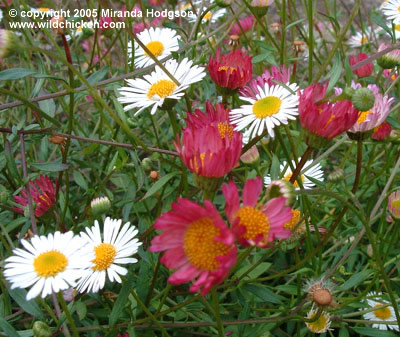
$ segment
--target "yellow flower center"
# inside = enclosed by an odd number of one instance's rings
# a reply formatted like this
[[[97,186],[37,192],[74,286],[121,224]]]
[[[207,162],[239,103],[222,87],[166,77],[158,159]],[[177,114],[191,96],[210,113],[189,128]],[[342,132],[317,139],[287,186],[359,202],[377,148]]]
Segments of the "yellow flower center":
[[[203,18],[204,21],[207,21],[211,19],[213,14],[210,12],[208,12]]]
[[[400,5],[397,9],[400,14]]]
[[[374,315],[378,318],[384,320],[388,320],[391,316],[391,312],[389,308],[390,307],[383,307],[385,308],[381,308],[374,311]],[[378,304],[374,306],[375,308],[383,306],[381,305],[383,304]]]
[[[33,264],[35,272],[41,277],[47,278],[48,277],[55,276],[61,272],[65,270],[68,264],[68,260],[65,255],[60,252],[56,250],[51,250],[41,254],[35,258]]]
[[[395,200],[392,202],[392,206],[398,208],[400,208],[400,200]]]
[[[231,142],[233,135],[233,127],[226,122],[222,123],[220,122],[217,127],[221,138],[224,139],[227,135],[228,137]]]
[[[292,176],[292,173],[290,173],[286,175],[283,179],[287,181],[291,181],[290,180]],[[297,179],[293,184],[295,188],[299,188],[299,183],[298,185]],[[306,176],[302,175],[300,177],[302,183],[304,183],[305,179],[305,177]]]
[[[253,113],[258,119],[262,119],[266,117],[269,117],[279,112],[281,105],[282,102],[280,98],[273,96],[268,96],[257,101],[253,106]]]
[[[46,12],[50,11],[50,9],[48,8],[39,8],[39,11]]]
[[[242,237],[248,240],[254,240],[259,234],[263,234],[266,239],[268,236],[270,226],[269,221],[266,215],[262,212],[252,207],[247,206],[242,208],[237,212],[235,216],[240,218],[239,226],[245,226],[246,230]]]
[[[152,41],[146,45],[147,48],[154,56],[159,57],[163,52],[165,48],[164,47],[163,43],[162,43],[159,41]],[[146,53],[145,51],[145,55],[148,56],[150,56]]]
[[[231,74],[237,69],[234,67],[226,66],[222,66],[218,68],[218,71],[224,71],[228,72],[229,69],[230,73]]]
[[[396,24],[398,25],[395,25],[395,29],[396,31],[400,31],[400,24]]]
[[[216,257],[226,255],[231,248],[231,247],[219,242],[215,241],[214,238],[220,235],[220,230],[215,226],[210,218],[203,218],[190,224],[185,232],[184,241],[184,251],[186,256],[192,265],[201,270],[214,271],[218,269],[219,263],[216,259]]]
[[[164,98],[170,96],[173,92],[177,86],[175,83],[170,80],[160,80],[152,85],[149,90],[146,96],[150,99],[154,99],[154,96],[158,96],[160,98]]]
[[[359,125],[364,122],[367,118],[368,115],[374,112],[371,111],[369,110],[367,111],[361,111],[357,121],[358,126]]]
[[[113,262],[116,255],[116,250],[114,246],[108,243],[101,243],[101,244],[97,246],[94,248],[95,252],[95,258],[92,262],[96,265],[92,267],[93,270],[98,271],[103,271],[107,269]]]
[[[313,322],[307,323],[308,328],[313,332],[319,332],[326,331],[327,323],[328,323],[327,320],[326,315],[322,314],[321,315],[317,320]],[[315,313],[310,317],[308,318],[312,319],[314,316],[315,318],[316,313]]]
[[[291,209],[292,215],[292,217],[288,222],[284,224],[284,227],[285,229],[293,231],[298,223],[300,218],[300,212],[299,210],[295,210]],[[301,231],[299,227],[298,229],[297,227],[296,232]]]
[[[368,43],[368,38],[365,36],[363,36],[360,41],[361,45]]]

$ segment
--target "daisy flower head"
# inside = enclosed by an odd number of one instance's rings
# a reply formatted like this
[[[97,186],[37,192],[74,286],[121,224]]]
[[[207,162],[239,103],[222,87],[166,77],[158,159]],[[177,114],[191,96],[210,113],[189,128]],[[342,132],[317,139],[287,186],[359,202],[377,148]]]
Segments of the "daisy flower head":
[[[184,95],[184,91],[192,84],[202,80],[205,75],[204,68],[193,64],[193,61],[186,58],[179,63],[175,60],[171,59],[165,63],[165,67],[170,73],[179,83],[179,85],[174,82],[160,67],[156,66],[155,71],[148,75],[145,75],[143,79],[130,79],[126,80],[128,86],[119,88],[121,95],[118,99],[119,103],[128,104],[124,108],[125,111],[135,108],[139,109],[134,113],[137,114],[146,108],[151,107],[151,114],[155,113],[157,108],[161,108],[166,100],[178,100]]]
[[[305,323],[307,327],[311,332],[321,334],[319,333],[324,333],[330,330],[331,322],[330,316],[328,312],[323,311],[318,319],[312,322],[305,322]],[[318,311],[314,309],[312,309],[308,312],[307,317],[307,319],[311,319],[315,317],[316,316]]]
[[[266,129],[271,137],[274,137],[274,128],[282,124],[288,124],[288,120],[295,120],[298,113],[298,108],[299,96],[293,91],[297,90],[297,84],[291,84],[287,85],[288,89],[280,85],[270,85],[266,82],[264,87],[258,87],[258,93],[255,98],[252,97],[240,96],[240,99],[249,103],[231,111],[231,122],[237,124],[235,130],[239,131],[248,128],[253,137],[257,135],[261,135]]]
[[[227,110],[221,105],[217,104],[215,110],[209,101],[206,105],[206,115],[199,110],[193,114],[188,116],[187,123],[187,127],[183,129],[183,133],[182,140],[178,139],[174,144],[185,166],[200,177],[217,178],[222,177],[232,170],[238,163],[242,149],[242,134],[234,130],[234,126],[229,122],[228,117],[229,110]]]
[[[92,266],[91,260],[94,256],[93,252],[85,246],[80,237],[75,235],[70,231],[66,233],[57,232],[44,236],[33,236],[30,241],[21,240],[24,249],[18,248],[13,250],[14,255],[5,260],[5,265],[4,276],[11,284],[11,288],[26,288],[32,286],[32,288],[28,291],[26,299],[29,300],[39,295],[43,298],[49,295],[75,286],[77,281],[88,268]]]
[[[373,30],[370,28],[368,28],[364,30],[366,31],[358,32],[354,35],[351,36],[347,42],[350,47],[355,48],[359,48],[371,42],[373,34]]]
[[[251,64],[252,57],[237,49],[233,50],[226,55],[221,55],[219,46],[215,58],[210,56],[208,68],[210,76],[216,84],[218,89],[223,93],[228,90],[228,93],[243,86],[251,79],[252,73],[252,62]]]
[[[364,314],[364,319],[375,321],[382,321],[382,324],[376,323],[373,324],[372,327],[380,330],[388,330],[388,328],[393,330],[400,331],[398,324],[384,324],[387,323],[392,323],[397,322],[394,310],[391,305],[386,305],[390,303],[380,299],[376,299],[382,295],[382,293],[368,293],[367,297],[372,297],[375,299],[367,299],[367,303],[370,307],[375,309],[375,310]]]
[[[330,306],[334,305],[335,302],[332,295],[334,291],[334,284],[330,280],[326,280],[322,277],[318,278],[313,278],[308,280],[304,290],[307,292],[307,299],[314,302],[318,307],[323,307]]]
[[[168,56],[173,52],[179,49],[179,37],[174,30],[167,28],[154,28],[152,27],[141,32],[137,37],[158,60],[162,59]],[[129,64],[132,57],[132,50],[134,47],[134,63],[136,68],[142,68],[150,65],[154,63],[154,61],[142,48],[138,43],[135,42],[132,49],[132,42],[128,42],[128,50]]]
[[[240,202],[238,190],[233,180],[221,187],[226,201],[225,211],[235,234],[240,244],[244,246],[254,245],[263,248],[265,247],[276,238],[285,239],[289,237],[292,232],[284,227],[284,224],[290,220],[292,216],[290,208],[286,206],[286,198],[282,197],[275,198],[270,200],[265,205],[259,205],[258,202],[263,187],[262,180],[259,176],[259,178],[247,180],[244,187],[242,195],[242,206]]]
[[[49,18],[55,16],[56,12],[55,10],[48,8],[43,7],[41,8],[35,8],[31,7],[30,10],[33,13],[41,13],[41,14],[40,18],[44,16],[44,18]]]
[[[325,98],[328,86],[328,83],[325,84],[317,83],[309,86],[299,93],[299,113],[300,121],[307,145],[317,148],[322,148],[328,145],[330,140],[352,127],[357,120],[359,114],[350,100],[343,100],[336,102],[320,102]]]
[[[53,206],[56,200],[56,191],[54,187],[53,183],[49,177],[41,175],[39,178],[33,181],[29,180],[29,187],[32,197],[34,204],[34,213],[35,217],[41,217],[50,210]],[[14,200],[24,208],[28,205],[28,198],[26,189],[25,188],[21,190],[21,196],[14,196]],[[14,208],[15,211],[24,214],[25,210],[22,208]]]
[[[8,56],[16,49],[17,43],[17,35],[12,31],[4,29],[0,29],[0,58],[4,58]]]
[[[400,0],[390,0],[386,2],[381,6],[381,10],[388,20],[393,20],[394,24],[399,24],[400,22]]]
[[[122,227],[122,220],[118,220],[107,217],[104,222],[103,234],[100,230],[99,224],[96,220],[92,228],[86,228],[86,233],[81,231],[81,236],[84,241],[86,246],[94,253],[94,259],[91,260],[93,267],[89,268],[79,281],[77,289],[81,292],[97,292],[104,287],[107,275],[110,282],[116,281],[121,284],[121,279],[119,275],[126,275],[129,270],[119,265],[126,264],[136,263],[138,259],[130,257],[136,253],[141,244],[136,237],[138,231],[134,226],[130,226],[130,222],[125,223]]]
[[[393,218],[400,220],[400,190],[398,190],[391,193],[388,198],[388,208]]]
[[[383,55],[378,58],[377,61],[378,65],[384,69],[391,69],[399,65],[400,65],[400,50],[398,49],[394,49]],[[378,49],[378,53],[390,47],[384,43],[381,43]]]
[[[361,66],[354,70],[352,70],[353,73],[360,78],[370,76],[373,72],[373,66],[372,62],[370,62],[366,64],[362,66]],[[349,62],[350,66],[353,66],[367,59],[368,59],[368,55],[364,53],[359,53],[358,55],[349,57]]]
[[[203,206],[185,199],[178,199],[176,203],[172,203],[172,209],[158,218],[154,226],[157,230],[163,230],[161,234],[153,238],[150,249],[151,253],[165,251],[160,260],[167,268],[175,269],[174,273],[168,279],[169,283],[176,285],[194,281],[190,287],[190,292],[196,292],[200,290],[202,296],[206,295],[214,285],[223,281],[227,276],[229,271],[236,261],[237,250],[233,233],[224,222],[218,212],[207,199]]]
[[[305,189],[310,189],[316,185],[307,177],[323,182],[324,178],[323,179],[324,174],[320,162],[307,170],[303,170],[299,176]],[[283,162],[280,166],[280,172],[284,172],[286,166],[287,166],[286,170],[282,179],[286,181],[290,181],[293,173],[290,167],[287,162]],[[265,186],[268,186],[271,182],[271,178],[269,174],[264,179]],[[305,167],[306,167],[312,164],[313,160],[306,161]],[[299,189],[299,184],[295,180],[294,185],[295,189]],[[292,163],[293,167],[296,167],[296,164],[293,160]]]

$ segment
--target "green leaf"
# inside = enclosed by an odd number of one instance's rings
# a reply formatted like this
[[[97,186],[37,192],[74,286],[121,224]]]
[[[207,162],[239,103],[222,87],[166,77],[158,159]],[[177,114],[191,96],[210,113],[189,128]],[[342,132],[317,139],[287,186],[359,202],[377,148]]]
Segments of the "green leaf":
[[[254,279],[258,277],[268,270],[271,266],[272,264],[268,262],[262,262],[254,269],[250,272],[249,271],[248,276],[250,279]]]
[[[387,122],[393,127],[397,129],[400,129],[400,124],[396,119],[391,116],[388,116],[386,119]]]
[[[254,64],[264,61],[268,56],[268,54],[262,54],[258,55],[252,58],[252,63]]]
[[[359,327],[353,327],[355,328],[350,328],[355,331],[361,336],[381,337],[393,337],[397,336],[394,332],[376,329],[375,328]]]
[[[151,196],[157,192],[159,190],[170,180],[179,173],[178,171],[174,171],[164,176],[159,180],[149,189],[145,195],[141,200],[143,200]]]
[[[347,290],[350,289],[359,284],[366,279],[367,279],[371,272],[368,270],[364,270],[362,271],[352,275],[346,282],[339,287],[341,291]]]
[[[107,66],[99,70],[92,74],[87,78],[87,80],[91,85],[95,85],[104,78],[108,71],[108,67]]]
[[[32,69],[20,68],[12,68],[0,72],[0,80],[15,80],[23,78],[30,75],[38,73],[36,71]]]
[[[64,164],[58,161],[52,161],[54,162],[40,163],[32,163],[31,166],[37,169],[42,171],[55,172],[59,172],[68,169],[68,164]]]
[[[271,180],[271,181],[279,178],[280,168],[280,162],[277,156],[274,154],[273,156],[271,168],[270,172]]]
[[[120,316],[121,313],[125,306],[129,296],[129,294],[131,290],[134,286],[134,282],[133,282],[136,276],[134,273],[130,273],[127,278],[123,285],[116,301],[112,309],[109,319],[109,325],[111,329],[115,324]]]
[[[82,174],[78,171],[73,171],[73,176],[75,181],[80,187],[86,191],[88,190],[88,185]]]
[[[382,28],[392,37],[393,35],[393,33],[391,29],[390,29],[382,18],[376,14],[371,12],[370,15],[371,20],[376,24]]]
[[[339,51],[336,55],[335,61],[330,72],[327,74],[326,78],[329,79],[329,83],[327,91],[328,92],[333,88],[341,76],[342,71],[343,67],[341,61],[341,57]]]
[[[292,27],[304,21],[305,21],[304,17],[303,19],[299,19],[299,20],[293,22],[285,27],[285,31],[287,31]]]
[[[246,284],[241,288],[253,294],[264,301],[277,304],[283,303],[282,302],[278,295],[273,292],[267,288],[266,287],[254,284]]]
[[[34,300],[26,301],[26,297],[27,291],[24,289],[15,288],[17,289],[10,289],[8,290],[9,294],[22,309],[29,314],[41,320],[45,320],[45,317],[36,301]]]
[[[87,308],[86,305],[82,302],[80,301],[75,303],[75,308],[79,318],[82,321],[86,316],[87,312]]]
[[[0,328],[5,332],[7,337],[20,337],[20,336],[17,332],[7,321],[0,317]]]
[[[350,336],[347,328],[341,328],[339,331],[339,337],[348,337]]]

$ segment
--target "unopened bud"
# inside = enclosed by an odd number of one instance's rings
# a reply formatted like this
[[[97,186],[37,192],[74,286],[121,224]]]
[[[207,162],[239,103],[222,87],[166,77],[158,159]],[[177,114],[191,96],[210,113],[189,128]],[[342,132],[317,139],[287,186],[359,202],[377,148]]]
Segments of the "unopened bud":
[[[106,213],[110,208],[111,207],[111,203],[108,197],[100,197],[93,199],[91,202],[91,208],[94,214],[99,215]]]
[[[232,0],[216,0],[216,4],[219,6],[223,8],[231,6],[232,2]]]
[[[331,182],[335,183],[341,181],[343,179],[344,175],[344,170],[341,168],[336,168],[335,170],[328,175],[328,181]]]
[[[295,40],[294,42],[293,40],[292,47],[297,53],[301,53],[305,51],[305,44],[304,42],[299,40]]]
[[[281,27],[280,23],[276,22],[272,23],[271,22],[270,27],[271,31],[276,34],[277,33],[280,31]]]
[[[144,158],[141,163],[141,165],[145,171],[149,171],[151,170],[153,165],[152,164],[152,160],[149,158]]]
[[[360,111],[367,111],[371,109],[374,106],[375,102],[375,96],[374,94],[370,89],[366,88],[359,88],[355,90],[355,91],[352,98],[352,102],[355,108]]]
[[[289,181],[283,180],[275,180],[271,182],[267,188],[266,192],[266,196],[268,200],[282,196],[286,198],[286,205],[288,206],[292,206],[296,199],[294,186]]]
[[[33,325],[32,331],[34,337],[50,337],[52,336],[52,332],[49,326],[45,323],[41,321],[36,321]]]
[[[260,156],[256,145],[253,145],[250,149],[245,152],[240,158],[241,161],[246,164],[252,164],[257,162]]]
[[[50,21],[51,26],[54,33],[58,35],[64,35],[66,31],[66,27],[65,29],[66,24],[66,20],[64,17],[58,16],[59,17],[55,16]]]
[[[329,290],[327,289],[317,289],[313,294],[313,300],[317,305],[322,306],[327,306],[331,304],[333,299],[331,294]]]
[[[152,180],[156,180],[160,178],[160,176],[159,172],[152,170],[154,171],[151,171],[149,176]]]
[[[0,58],[4,58],[12,54],[12,52],[16,50],[17,46],[17,36],[11,31],[3,29],[0,29]]]

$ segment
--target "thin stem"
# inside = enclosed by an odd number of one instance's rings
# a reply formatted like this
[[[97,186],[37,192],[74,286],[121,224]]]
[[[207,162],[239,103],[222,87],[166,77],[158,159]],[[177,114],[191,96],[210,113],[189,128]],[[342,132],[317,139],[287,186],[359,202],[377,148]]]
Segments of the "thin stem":
[[[296,167],[290,179],[290,182],[293,184],[296,180],[307,160],[312,151],[312,147],[308,146],[302,157],[300,161]]]
[[[69,323],[72,330],[73,334],[75,337],[79,337],[79,333],[78,332],[74,321],[66,303],[63,297],[63,294],[61,290],[57,295],[59,301]]]
[[[362,141],[360,140],[358,140],[357,145],[357,156],[356,173],[354,182],[352,190],[353,195],[355,193],[358,187],[360,179],[360,176],[362,164]]]
[[[61,317],[61,312],[59,304],[57,300],[56,294],[55,293],[51,293],[53,294],[51,295],[53,304],[56,314],[59,320]],[[66,337],[71,337],[71,335],[68,328],[66,324],[62,324],[62,328],[64,333]]]
[[[21,156],[23,171],[23,176],[26,183],[25,189],[27,193],[28,203],[29,212],[31,221],[32,230],[35,235],[37,234],[37,229],[33,207],[32,195],[30,189],[30,183],[28,180],[27,168],[25,152],[24,137],[23,133],[19,135],[20,140],[21,152]]]
[[[215,310],[215,315],[218,331],[218,333],[219,337],[224,337],[224,329],[222,323],[220,314],[219,307],[218,297],[216,291],[216,287],[213,287],[212,291],[211,289],[212,300],[213,298],[213,303]]]

